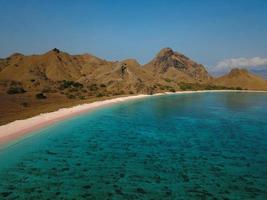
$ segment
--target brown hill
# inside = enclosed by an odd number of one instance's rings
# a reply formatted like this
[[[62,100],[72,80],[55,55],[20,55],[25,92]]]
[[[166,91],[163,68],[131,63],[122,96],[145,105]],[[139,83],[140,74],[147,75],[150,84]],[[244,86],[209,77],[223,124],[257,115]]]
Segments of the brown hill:
[[[20,54],[14,54],[6,59],[6,62],[4,67],[0,74],[0,80],[5,80],[25,81],[34,79],[39,80],[47,80],[47,79],[55,81],[60,80],[73,80],[77,79],[81,76],[80,71],[81,67],[79,62],[73,57],[66,53],[60,51],[56,49],[53,50],[41,55],[24,56]]]
[[[100,66],[89,74],[79,80],[83,83],[90,84],[102,84],[106,85],[106,88],[111,91],[115,91],[115,93],[129,93],[127,92],[136,93],[146,93],[146,92],[150,86],[156,83],[154,79],[150,73],[146,72],[136,60],[132,59],[128,59],[126,60],[112,63],[108,66],[106,65]]]
[[[143,66],[133,59],[129,59],[118,62],[107,61],[88,54],[78,55],[71,55],[55,48],[47,53],[40,55],[34,55],[26,56],[16,53],[5,59],[0,59],[0,92],[6,92],[10,87],[17,86],[22,87],[27,91],[37,92],[50,90],[54,92],[63,93],[75,91],[73,88],[76,82],[83,85],[84,93],[85,97],[92,95],[103,94],[109,95],[135,93],[151,93],[165,91],[181,90],[181,83],[186,83],[193,84],[193,86],[183,84],[183,88],[190,89],[196,89],[215,88],[208,86],[212,84],[227,87],[240,87],[244,89],[263,90],[267,89],[265,80],[244,70],[233,70],[227,75],[214,79],[209,75],[204,66],[195,62],[183,55],[168,48],[162,49],[150,62]]]
[[[142,93],[149,94],[160,92],[172,92],[180,90],[227,89],[239,87],[244,89],[267,90],[267,86],[266,81],[258,77],[243,70],[234,70],[228,75],[215,79],[209,75],[204,66],[195,62],[183,55],[174,51],[169,48],[162,49],[153,60],[142,67],[135,59],[130,59],[114,62],[101,59],[89,54],[77,55],[71,55],[55,48],[47,53],[40,55],[33,55],[27,56],[16,53],[7,58],[0,59],[0,125],[18,119],[26,118],[43,112],[47,112],[55,110],[59,108],[97,100],[111,98],[116,95],[125,95]]]
[[[28,91],[37,91],[50,89],[56,92],[58,86],[60,81],[71,81],[78,82],[87,87],[94,88],[92,92],[97,93],[94,85],[102,85],[102,93],[118,94],[131,93],[151,93],[163,91],[169,91],[180,90],[178,82],[191,82],[202,81],[210,78],[203,66],[196,63],[181,54],[175,53],[171,49],[165,48],[149,63],[143,67],[134,59],[129,59],[119,62],[113,62],[104,60],[88,54],[80,55],[71,55],[55,48],[47,53],[40,55],[25,56],[18,53],[14,54],[7,58],[0,60],[0,86],[6,90],[15,84],[21,86]],[[155,70],[151,71],[150,67],[154,67],[158,73],[154,73]]]
[[[208,81],[212,78],[211,77],[206,70],[203,65],[197,63],[191,60],[185,56],[177,52],[175,52],[170,48],[163,48],[157,55],[154,59],[144,66],[145,69],[153,74],[153,76],[157,76],[177,81],[178,82],[204,82]]]
[[[249,72],[245,69],[239,69],[235,68],[237,69],[232,69],[229,74],[225,75],[214,80],[214,84],[229,87],[239,87],[243,89],[256,90],[267,90],[267,81],[260,77]]]

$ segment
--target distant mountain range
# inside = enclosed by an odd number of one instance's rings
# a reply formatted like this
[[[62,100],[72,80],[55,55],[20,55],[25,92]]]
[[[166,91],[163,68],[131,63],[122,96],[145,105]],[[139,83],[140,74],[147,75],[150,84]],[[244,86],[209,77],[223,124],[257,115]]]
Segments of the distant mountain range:
[[[248,68],[248,70],[255,74],[257,74],[257,75],[262,77],[267,80],[267,66],[261,66],[263,67],[258,67]]]
[[[227,75],[217,78],[213,78],[207,71],[203,65],[197,63],[180,53],[174,51],[170,48],[164,48],[148,63],[142,66],[134,59],[129,59],[117,62],[103,60],[94,56],[89,54],[77,55],[71,55],[56,48],[42,55],[34,55],[26,56],[16,53],[7,58],[0,60],[0,79],[2,92],[6,90],[13,85],[20,85],[26,91],[36,91],[51,90],[60,92],[58,89],[63,81],[72,81],[82,84],[86,90],[89,89],[84,95],[85,96],[101,93],[101,95],[109,95],[133,93],[152,93],[166,91],[175,91],[185,89],[185,83],[193,85],[188,89],[203,89],[202,85],[206,86],[233,87],[238,87],[244,89],[266,90],[267,86],[266,81],[255,75],[251,74],[247,71],[235,69]],[[96,89],[95,85],[101,89]]]
[[[255,67],[244,67],[239,69],[245,69],[250,72],[261,77],[266,80],[267,80],[267,66],[255,66],[257,67],[253,66]],[[226,71],[228,70],[219,71],[213,68],[214,69],[209,69],[209,72],[213,75],[215,76],[213,77],[218,77],[223,75],[229,72]]]

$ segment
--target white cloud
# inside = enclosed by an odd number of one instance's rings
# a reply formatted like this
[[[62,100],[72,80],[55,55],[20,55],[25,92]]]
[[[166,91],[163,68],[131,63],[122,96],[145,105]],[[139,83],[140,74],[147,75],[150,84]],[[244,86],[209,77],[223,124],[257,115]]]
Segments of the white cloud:
[[[253,68],[255,67],[267,65],[267,58],[256,57],[250,58],[246,58],[240,57],[242,58],[234,58],[226,59],[219,61],[216,65],[211,71],[215,74],[220,74],[225,73],[229,71],[234,68]]]

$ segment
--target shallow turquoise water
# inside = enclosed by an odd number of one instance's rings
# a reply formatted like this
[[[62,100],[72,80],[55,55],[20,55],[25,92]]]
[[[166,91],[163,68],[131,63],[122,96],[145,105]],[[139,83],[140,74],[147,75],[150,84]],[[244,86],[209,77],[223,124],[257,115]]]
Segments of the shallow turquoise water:
[[[100,109],[93,112],[64,121],[41,131],[31,137],[25,139],[12,146],[0,151],[0,199],[113,199],[226,199],[267,199],[267,94],[249,93],[207,93],[205,94],[188,94],[151,97],[144,99],[131,101]]]

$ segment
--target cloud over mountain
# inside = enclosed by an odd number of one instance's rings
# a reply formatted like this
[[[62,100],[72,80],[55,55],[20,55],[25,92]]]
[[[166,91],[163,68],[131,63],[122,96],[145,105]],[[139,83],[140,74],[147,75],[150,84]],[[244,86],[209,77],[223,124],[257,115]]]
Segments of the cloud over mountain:
[[[258,57],[248,58],[241,57],[239,58],[234,58],[226,59],[219,61],[213,69],[211,69],[211,72],[214,74],[218,75],[223,74],[229,71],[234,68],[243,68],[252,69],[257,67],[261,67],[267,65],[267,58]]]

